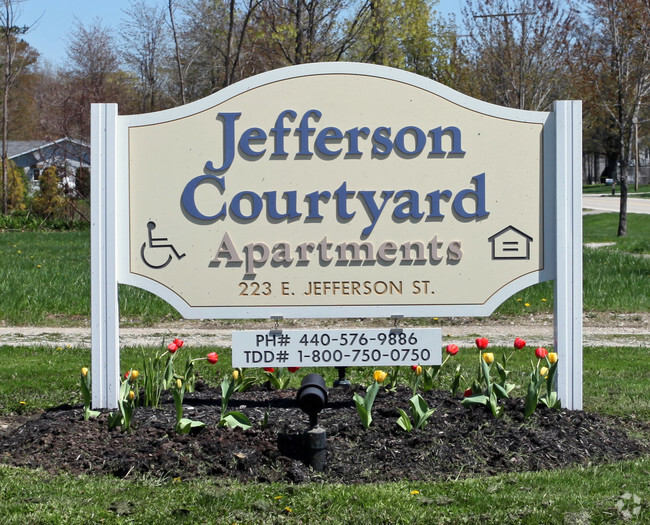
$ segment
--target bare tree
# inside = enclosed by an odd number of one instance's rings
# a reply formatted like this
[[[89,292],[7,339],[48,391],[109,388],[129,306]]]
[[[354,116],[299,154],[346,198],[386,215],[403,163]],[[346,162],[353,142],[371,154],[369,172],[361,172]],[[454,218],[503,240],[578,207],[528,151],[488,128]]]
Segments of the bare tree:
[[[88,140],[90,135],[90,104],[97,102],[119,102],[121,112],[129,112],[133,109],[128,100],[134,96],[129,91],[129,78],[119,70],[119,62],[112,32],[103,26],[100,20],[96,19],[86,25],[77,19],[75,28],[69,35],[67,43],[67,62],[64,69],[57,70],[49,69],[41,70],[38,85],[35,90],[35,98],[39,108],[39,114],[44,137],[55,139],[65,136],[82,140]]]
[[[9,166],[8,159],[9,115],[9,103],[10,91],[16,79],[22,68],[22,63],[16,60],[17,54],[17,35],[27,32],[27,27],[18,27],[16,23],[18,14],[16,9],[20,0],[3,0],[0,10],[0,21],[3,40],[3,47],[4,73],[2,86],[3,90],[2,125],[3,130],[2,159],[2,169],[3,173],[2,190],[3,197],[2,210],[5,215],[8,211],[8,196],[9,192],[8,183]]]
[[[594,31],[592,53],[595,91],[602,106],[613,121],[616,130],[620,191],[620,200],[618,236],[625,236],[627,232],[627,204],[628,186],[626,169],[630,164],[632,152],[632,140],[634,121],[641,117],[641,112],[650,95],[650,6],[650,0],[590,0]]]
[[[192,90],[192,98],[199,98],[214,92],[258,71],[255,65],[260,59],[260,54],[255,48],[253,32],[261,34],[261,27],[253,28],[253,16],[263,0],[185,0],[183,5],[185,16],[183,32],[187,59],[193,65],[188,72],[187,87]]]
[[[463,10],[465,30],[469,37],[462,40],[462,50],[470,60],[472,83],[462,88],[468,93],[496,104],[523,109],[539,110],[548,108],[550,103],[560,97],[562,93],[573,28],[577,20],[577,14],[572,8],[571,2],[561,2],[557,0],[468,0]]]
[[[170,54],[169,43],[169,37],[165,21],[165,9],[157,5],[149,5],[143,0],[134,0],[129,9],[125,10],[126,17],[123,21],[122,28],[120,33],[122,54],[125,63],[133,69],[140,79],[141,111],[153,111],[162,107],[162,102],[158,99],[162,88],[165,64]]]

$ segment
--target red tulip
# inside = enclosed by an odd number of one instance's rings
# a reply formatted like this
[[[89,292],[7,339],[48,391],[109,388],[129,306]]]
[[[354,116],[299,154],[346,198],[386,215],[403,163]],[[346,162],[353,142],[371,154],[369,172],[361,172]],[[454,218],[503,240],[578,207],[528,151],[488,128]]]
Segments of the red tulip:
[[[169,352],[173,354],[174,353],[176,352],[179,347],[174,343],[170,343],[167,348],[168,348]]]
[[[482,337],[484,338],[477,338],[475,341],[477,348],[482,350],[487,348],[489,343],[489,339]]]
[[[180,348],[184,345],[184,341],[177,338],[172,342],[178,347],[176,348]]]
[[[535,356],[540,360],[546,357],[547,357],[548,353],[547,349],[543,348],[544,347],[540,347],[535,350]]]
[[[272,367],[267,367],[263,368],[263,370],[269,373],[274,373],[275,371],[276,370]]]
[[[518,350],[519,350],[525,347],[526,345],[526,341],[521,338],[517,337],[514,341],[514,348]]]
[[[470,397],[472,394],[472,390],[473,389],[469,388],[465,390],[463,396],[466,397]]]
[[[208,362],[212,364],[216,364],[218,360],[218,355],[216,352],[212,352],[206,355]]]
[[[296,372],[301,368],[299,367],[288,367],[287,370],[292,374]]]
[[[458,353],[459,349],[459,347],[455,344],[452,343],[452,344],[447,345],[446,349],[446,353],[450,355],[455,355]]]

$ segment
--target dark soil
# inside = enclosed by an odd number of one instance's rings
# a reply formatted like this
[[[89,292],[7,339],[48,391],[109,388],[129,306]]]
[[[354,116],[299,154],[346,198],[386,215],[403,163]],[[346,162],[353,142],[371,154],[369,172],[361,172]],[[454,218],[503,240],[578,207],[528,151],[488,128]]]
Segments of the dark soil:
[[[233,395],[229,408],[243,411],[255,424],[247,430],[218,427],[220,412],[220,391],[199,383],[196,392],[185,396],[185,416],[206,423],[207,427],[194,435],[174,434],[175,412],[171,400],[166,400],[161,409],[136,408],[131,434],[108,428],[106,413],[94,420],[84,421],[81,407],[61,406],[43,413],[0,433],[0,462],[58,472],[106,474],[122,477],[142,475],[173,478],[229,478],[244,481],[323,481],[348,483],[401,480],[443,480],[469,476],[547,469],[611,462],[650,454],[650,424],[579,411],[551,410],[540,407],[530,419],[524,420],[522,399],[507,400],[505,416],[498,420],[481,408],[465,409],[458,399],[443,391],[426,392],[423,396],[435,412],[425,430],[407,433],[397,426],[398,408],[408,409],[411,392],[404,387],[393,393],[382,390],[377,397],[373,412],[374,421],[369,430],[363,430],[354,404],[351,390],[330,388],[328,404],[319,416],[319,425],[327,431],[327,459],[324,472],[317,472],[308,466],[302,445],[303,435],[308,427],[308,417],[298,409],[295,390],[274,391],[261,387]],[[265,412],[270,406],[268,425],[262,428]]]

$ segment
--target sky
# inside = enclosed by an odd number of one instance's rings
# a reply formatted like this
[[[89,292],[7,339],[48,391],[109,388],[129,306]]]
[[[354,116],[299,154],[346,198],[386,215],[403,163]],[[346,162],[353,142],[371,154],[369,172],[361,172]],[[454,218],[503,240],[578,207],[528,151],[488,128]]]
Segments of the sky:
[[[17,25],[31,27],[30,31],[24,36],[25,40],[41,54],[41,58],[44,62],[48,62],[53,66],[63,66],[66,58],[67,36],[75,28],[75,16],[83,23],[90,23],[97,18],[101,19],[103,26],[112,28],[117,31],[121,20],[124,16],[124,10],[129,8],[131,0],[23,0],[18,4],[16,20]],[[440,14],[456,13],[460,11],[461,0],[440,0],[435,8]],[[148,0],[148,2],[166,5],[167,0]]]

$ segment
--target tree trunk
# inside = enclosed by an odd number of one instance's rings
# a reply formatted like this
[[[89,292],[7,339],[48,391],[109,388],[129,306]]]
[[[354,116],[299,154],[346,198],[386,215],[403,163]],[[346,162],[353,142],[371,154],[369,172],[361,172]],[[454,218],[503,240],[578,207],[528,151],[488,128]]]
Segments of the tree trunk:
[[[173,0],[169,0],[168,4],[171,28],[175,47],[175,57],[179,79],[180,99],[182,104],[186,103],[184,75],[181,62],[179,43],[175,24],[174,15]]]
[[[5,66],[3,102],[3,134],[2,157],[3,185],[3,214],[8,214],[8,126],[9,122],[8,113],[8,106],[9,90],[11,79],[11,44],[10,40],[11,36],[11,5],[9,1],[5,0],[5,23],[4,30],[5,36]]]

